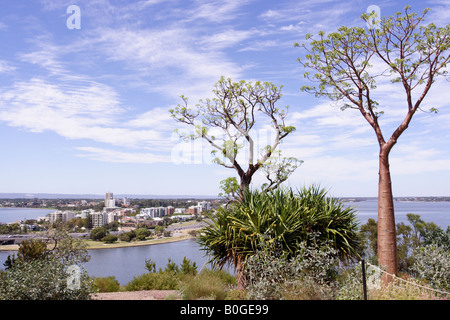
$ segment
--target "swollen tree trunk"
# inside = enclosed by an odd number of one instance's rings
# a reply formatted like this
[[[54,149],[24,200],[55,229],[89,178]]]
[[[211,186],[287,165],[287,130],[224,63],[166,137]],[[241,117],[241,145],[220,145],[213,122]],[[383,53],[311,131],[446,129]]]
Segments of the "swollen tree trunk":
[[[395,220],[393,199],[391,177],[389,167],[389,157],[390,147],[385,144],[380,147],[379,162],[379,174],[378,197],[378,263],[388,273],[395,275],[397,274],[397,254],[396,237]],[[393,278],[383,273],[382,279],[385,284],[389,283]]]
[[[245,289],[245,272],[240,257],[238,257],[238,261],[236,266],[237,282],[238,287],[236,288],[240,291],[244,291]]]

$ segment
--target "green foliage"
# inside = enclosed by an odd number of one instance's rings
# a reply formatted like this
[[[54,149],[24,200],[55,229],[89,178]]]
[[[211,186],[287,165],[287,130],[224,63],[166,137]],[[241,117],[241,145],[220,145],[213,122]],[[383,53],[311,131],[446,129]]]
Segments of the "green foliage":
[[[93,283],[94,287],[96,290],[96,292],[116,292],[120,291],[120,285],[116,278],[114,276],[110,276],[108,277],[98,277],[94,278],[94,282]]]
[[[106,243],[113,243],[117,241],[118,239],[119,238],[115,235],[107,235],[100,240]]]
[[[361,226],[360,229],[361,246],[360,247],[361,250],[360,255],[365,258],[369,260],[369,262],[376,265],[377,263],[377,252],[378,224],[376,220],[369,218],[367,223]]]
[[[218,196],[220,197],[224,197],[230,200],[234,199],[238,197],[239,185],[238,180],[234,177],[230,177],[221,181],[220,182],[220,189],[221,191]]]
[[[131,231],[122,233],[118,236],[120,241],[122,241],[129,242],[133,240],[136,236],[135,230],[133,230]]]
[[[90,238],[93,240],[100,240],[105,237],[108,233],[106,229],[107,228],[101,227],[97,227],[92,230],[91,230],[90,234]]]
[[[146,238],[146,237],[150,236],[151,232],[146,228],[139,228],[135,230],[136,239],[139,240],[145,240]]]
[[[322,243],[318,240],[318,234],[314,234],[309,241],[304,241],[298,245],[297,252],[293,256],[282,250],[280,245],[275,242],[270,242],[259,250],[255,254],[248,258],[245,264],[248,284],[246,288],[248,292],[248,298],[260,300],[263,299],[329,299],[333,297],[333,291],[332,284],[336,279],[338,258],[337,260],[336,250],[331,247],[328,241]]]
[[[10,265],[0,278],[0,299],[11,300],[64,300],[89,299],[94,290],[92,282],[86,270],[82,267],[82,263],[90,260],[85,246],[79,239],[74,239],[60,229],[47,234],[47,241],[39,240],[31,240],[25,241],[20,245],[18,255],[16,259],[10,259]],[[74,275],[71,270],[75,267],[80,272]],[[47,249],[47,243],[53,248]]]
[[[204,269],[196,276],[192,275],[184,277],[180,287],[184,299],[190,300],[201,299],[205,299],[224,300],[227,296],[230,286],[236,285],[236,278],[223,271],[213,271],[208,269]]]
[[[192,109],[188,107],[188,97],[181,96],[183,103],[170,110],[171,117],[178,122],[186,124],[193,128],[194,133],[185,133],[175,130],[185,142],[203,138],[212,148],[213,162],[236,171],[240,179],[239,188],[241,192],[250,185],[253,174],[263,166],[284,138],[295,130],[295,127],[286,125],[285,121],[289,105],[282,108],[275,106],[282,96],[281,92],[282,86],[278,87],[272,83],[257,81],[253,83],[242,80],[237,82],[221,77],[213,90],[214,97],[210,99],[200,100],[198,104]],[[255,150],[255,143],[253,135],[254,128],[268,124],[275,132],[269,146],[263,150]],[[245,147],[248,156],[244,164],[238,156]],[[234,187],[229,180],[225,186],[228,190],[224,194],[230,194]],[[249,166],[246,170],[244,165]],[[257,154],[261,151],[261,155]]]
[[[190,260],[185,257],[184,257],[182,262],[180,270],[181,274],[186,275],[193,275],[193,276],[197,275],[197,266],[195,262],[191,262]]]
[[[440,228],[435,229],[428,232],[424,235],[423,244],[424,245],[436,244],[437,245],[441,247],[446,251],[450,251],[450,226],[448,226],[446,230],[447,231],[444,231]]]
[[[397,253],[399,268],[401,272],[410,272],[416,258],[414,251],[419,248],[432,244],[442,248],[449,252],[450,236],[450,227],[445,232],[433,222],[425,222],[419,215],[408,213],[407,218],[408,224],[401,222],[396,225],[397,243]],[[361,256],[365,257],[371,264],[377,264],[377,231],[378,223],[373,219],[369,219],[367,223],[361,226],[360,231],[360,237],[363,239],[361,249]]]
[[[140,275],[135,277],[125,286],[125,290],[128,291],[151,290],[177,290],[179,286],[179,280],[172,273],[165,272],[161,273],[148,273]]]
[[[446,291],[450,291],[450,251],[447,249],[436,244],[429,244],[415,249],[413,257],[414,258],[414,262],[410,269],[418,278],[427,280],[430,285],[438,289]]]
[[[44,241],[40,239],[29,239],[21,242],[19,247],[18,254],[18,259],[22,260],[25,262],[31,261],[37,259],[43,258],[48,252],[47,247],[47,243]]]
[[[179,266],[169,258],[166,266],[164,270],[160,268],[158,272],[156,272],[156,263],[150,259],[145,259],[145,268],[150,272],[139,276],[134,277],[133,280],[128,283],[125,288],[127,291],[148,290],[177,290],[180,282],[185,276],[195,276],[197,273],[197,266],[195,262],[191,262],[188,258],[184,257],[180,266]]]
[[[356,256],[359,243],[355,211],[351,208],[344,208],[343,204],[337,200],[326,196],[326,191],[317,187],[302,188],[297,194],[291,190],[283,190],[279,189],[269,192],[247,191],[243,196],[242,200],[231,205],[229,209],[220,208],[212,218],[210,224],[203,229],[203,233],[198,236],[198,241],[212,258],[210,262],[219,267],[229,263],[235,266],[256,252],[260,246],[265,244],[267,240],[276,241],[281,245],[281,249],[290,256],[294,255],[300,242],[308,240],[309,235],[313,232],[320,234],[320,240],[328,240],[341,258],[352,258]]]

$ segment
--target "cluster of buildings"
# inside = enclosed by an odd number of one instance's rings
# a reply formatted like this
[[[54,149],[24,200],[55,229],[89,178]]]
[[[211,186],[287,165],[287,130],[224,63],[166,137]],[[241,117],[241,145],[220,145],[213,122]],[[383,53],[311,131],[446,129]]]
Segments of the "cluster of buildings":
[[[139,213],[134,217],[130,217],[129,214],[134,212],[135,209],[129,208],[120,208],[116,207],[116,200],[111,192],[107,192],[105,195],[105,206],[103,210],[99,212],[92,209],[82,210],[79,214],[71,211],[57,211],[49,214],[49,222],[52,223],[58,221],[66,222],[75,218],[89,218],[89,228],[93,229],[94,228],[103,226],[116,221],[127,225],[141,221],[152,220],[157,221],[161,220],[165,217],[185,219],[194,217],[196,215],[211,209],[211,202],[202,201],[188,208],[174,208],[173,206],[163,207],[142,208]],[[125,198],[122,200],[125,205],[130,204],[129,199]]]
[[[136,215],[136,218],[147,219],[154,219],[161,218],[167,216],[172,216],[177,215],[174,217],[181,215],[193,215],[200,214],[211,209],[211,202],[201,201],[196,205],[190,206],[188,209],[184,208],[174,208],[173,206],[163,207],[159,207],[143,208],[140,210],[140,214]]]

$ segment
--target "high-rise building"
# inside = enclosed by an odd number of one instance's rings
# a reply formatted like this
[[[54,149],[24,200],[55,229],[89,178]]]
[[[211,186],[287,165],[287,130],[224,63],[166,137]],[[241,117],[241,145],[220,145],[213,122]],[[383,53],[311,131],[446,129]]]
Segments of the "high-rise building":
[[[211,203],[206,201],[200,201],[202,202],[198,202],[198,211],[199,213],[205,211],[207,211],[211,209]]]
[[[105,195],[105,208],[114,208],[115,206],[115,200],[112,192],[107,192]]]
[[[92,229],[98,227],[104,226],[106,223],[106,217],[107,219],[106,213],[100,212],[94,212],[89,214],[89,227]]]

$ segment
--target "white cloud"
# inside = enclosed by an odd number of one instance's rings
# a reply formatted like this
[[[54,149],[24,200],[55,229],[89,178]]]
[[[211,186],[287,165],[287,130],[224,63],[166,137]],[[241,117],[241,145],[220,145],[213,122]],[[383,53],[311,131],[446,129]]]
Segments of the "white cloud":
[[[0,60],[0,73],[8,73],[14,71],[16,68],[13,66],[12,66],[10,62],[4,60]]]
[[[223,23],[223,22],[236,19],[241,14],[240,10],[243,6],[252,1],[246,0],[237,1],[235,0],[210,0],[206,1],[202,0],[197,0],[194,8],[190,10],[186,10],[186,21],[191,21],[199,19],[203,19],[210,22],[215,23]]]
[[[76,149],[82,152],[78,154],[79,157],[83,157],[98,161],[106,162],[127,163],[146,164],[150,164],[164,162],[171,162],[171,157],[158,154],[146,152],[144,153],[132,152],[124,152],[115,150],[92,147],[77,147]]]
[[[86,139],[118,146],[137,147],[160,147],[165,145],[163,141],[167,139],[161,131],[150,128],[142,129],[129,128],[123,125],[118,121],[125,111],[121,105],[117,95],[112,89],[105,85],[93,82],[80,86],[72,87],[65,85],[57,85],[49,83],[41,79],[33,79],[28,82],[18,82],[12,88],[4,89],[0,96],[0,119],[12,126],[25,128],[33,132],[51,131],[68,139]]]

